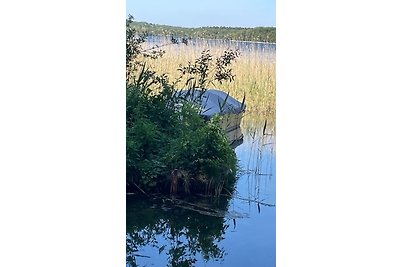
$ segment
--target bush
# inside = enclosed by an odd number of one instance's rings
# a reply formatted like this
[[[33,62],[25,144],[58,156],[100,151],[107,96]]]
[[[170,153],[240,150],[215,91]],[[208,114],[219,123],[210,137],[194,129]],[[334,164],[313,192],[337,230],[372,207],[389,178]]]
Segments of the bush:
[[[137,36],[134,29],[127,27],[127,59],[126,98],[126,154],[127,184],[128,190],[137,190],[147,193],[157,192],[179,194],[203,193],[211,195],[219,195],[224,189],[229,191],[233,190],[236,173],[236,156],[216,118],[206,122],[199,114],[199,109],[192,103],[173,96],[176,90],[165,74],[159,75],[147,67],[143,59],[146,55],[141,48],[141,44],[145,41],[144,37]],[[237,55],[233,52],[227,53],[216,59],[215,69],[211,73],[212,57],[208,51],[204,51],[198,61],[187,67],[180,66],[188,82],[194,88],[200,85],[205,88],[206,82],[230,80],[234,78],[228,66]],[[155,57],[163,55],[162,50],[157,53],[150,53]]]

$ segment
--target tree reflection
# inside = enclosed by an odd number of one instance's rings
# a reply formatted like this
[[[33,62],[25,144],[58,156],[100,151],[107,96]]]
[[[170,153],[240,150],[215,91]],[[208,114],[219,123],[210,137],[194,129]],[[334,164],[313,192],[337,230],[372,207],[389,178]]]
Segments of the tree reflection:
[[[187,201],[166,199],[166,198],[145,199],[135,196],[127,196],[127,231],[126,238],[127,266],[139,266],[142,260],[157,260],[161,254],[167,257],[167,263],[162,266],[175,267],[187,267],[194,266],[200,255],[205,261],[212,260],[223,260],[225,253],[224,249],[219,244],[224,237],[225,231],[229,226],[228,222],[224,219],[224,215],[227,210],[228,204],[228,199],[224,198],[219,198],[218,200],[200,199]],[[146,246],[146,254],[151,250],[150,255],[144,255],[140,250]]]

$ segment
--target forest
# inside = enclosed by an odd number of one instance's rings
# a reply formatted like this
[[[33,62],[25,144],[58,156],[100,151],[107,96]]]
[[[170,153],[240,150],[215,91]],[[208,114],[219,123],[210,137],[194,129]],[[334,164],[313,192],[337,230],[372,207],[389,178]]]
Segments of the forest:
[[[145,22],[133,21],[131,26],[135,28],[139,32],[145,32],[150,35],[168,35],[189,38],[195,38],[218,39],[231,40],[244,41],[261,42],[276,43],[276,27],[259,27],[251,28],[229,27],[209,27],[189,28],[154,24]]]

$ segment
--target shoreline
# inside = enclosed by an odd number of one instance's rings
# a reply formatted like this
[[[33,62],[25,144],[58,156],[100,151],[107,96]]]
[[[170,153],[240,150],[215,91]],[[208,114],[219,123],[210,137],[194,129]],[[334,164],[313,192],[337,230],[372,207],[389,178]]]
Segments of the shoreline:
[[[195,37],[183,37],[179,36],[178,38],[186,38],[189,40],[195,39],[204,40],[209,40],[222,41],[226,41],[240,43],[250,43],[259,44],[272,45],[276,46],[276,43],[267,42],[257,41],[249,41],[239,40],[229,39],[213,38]],[[146,37],[152,37],[150,36],[156,37],[167,37],[165,38],[172,37],[176,37],[173,35],[152,34],[150,35],[150,34]]]

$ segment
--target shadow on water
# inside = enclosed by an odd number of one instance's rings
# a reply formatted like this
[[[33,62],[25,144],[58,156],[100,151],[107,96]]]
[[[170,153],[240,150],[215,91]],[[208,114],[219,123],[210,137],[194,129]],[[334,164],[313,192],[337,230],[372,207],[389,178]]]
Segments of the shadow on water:
[[[276,242],[275,207],[275,126],[273,121],[267,123],[263,120],[253,120],[254,117],[245,116],[242,123],[243,140],[234,148],[238,158],[241,170],[236,185],[236,190],[232,196],[222,196],[218,198],[201,197],[182,199],[174,199],[167,197],[147,197],[136,195],[127,195],[127,201],[126,266],[159,266],[178,267],[201,266],[222,266],[237,267],[242,266],[265,267],[275,267]]]

